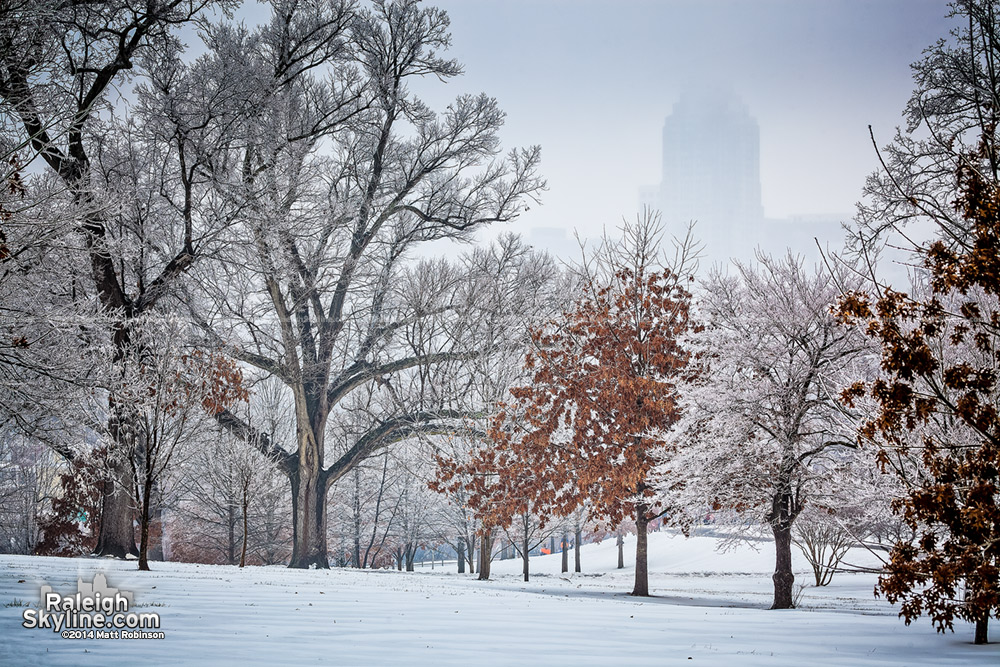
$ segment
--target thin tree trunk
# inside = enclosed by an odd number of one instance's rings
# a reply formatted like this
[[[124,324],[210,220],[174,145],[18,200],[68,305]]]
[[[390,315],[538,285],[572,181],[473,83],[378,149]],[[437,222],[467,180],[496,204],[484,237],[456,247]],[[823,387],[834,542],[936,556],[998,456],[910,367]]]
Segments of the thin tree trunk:
[[[480,544],[479,573],[478,580],[489,580],[491,559],[492,541],[491,535],[484,535],[480,537]]]
[[[467,556],[468,560],[470,574],[476,574],[477,569],[476,566],[475,552],[476,544],[476,537],[474,531],[468,543],[468,552]]]
[[[624,539],[623,534],[619,531],[617,535],[618,558],[618,562],[617,569],[624,569]]]
[[[636,507],[636,532],[637,536],[635,578],[632,596],[649,596],[647,563],[648,543],[647,527],[648,529],[647,506],[643,503],[638,503]]]
[[[582,528],[577,527],[575,535],[574,556],[575,554],[575,572],[578,573],[582,572],[581,565],[581,556],[582,534]]]
[[[529,544],[528,539],[526,536],[522,543],[523,576],[523,581],[528,582],[529,580]]]
[[[377,538],[379,519],[382,513],[382,505],[386,487],[386,482],[388,470],[388,449],[384,458],[383,470],[378,493],[375,504],[371,536],[365,549],[363,559],[364,565],[374,567],[376,558],[381,552],[384,545],[396,511],[394,510],[387,523],[382,539],[377,548],[375,548],[375,543]],[[407,493],[404,491],[404,499]]]
[[[140,523],[140,544],[138,569],[144,571],[149,571],[148,557],[149,541],[150,507],[150,500],[152,493],[152,480],[147,470],[146,478],[144,481],[142,495],[142,507]]]
[[[361,560],[361,553],[360,542],[361,538],[360,497],[360,468],[355,467],[353,477],[354,484],[353,505],[353,559],[355,568],[363,568],[363,564]]]
[[[988,644],[988,633],[989,613],[985,613],[976,623],[974,644],[979,645],[983,645]]]
[[[227,525],[228,537],[226,547],[227,564],[232,565],[236,564],[235,555],[236,548],[235,537],[235,527],[236,523],[235,510],[235,498],[229,497],[227,504],[226,519]]]
[[[161,562],[165,560],[165,534],[163,522],[163,513],[162,496],[158,484],[154,483],[152,489],[151,497],[152,507],[150,521],[150,538],[149,559]]]
[[[248,483],[244,482],[242,490],[242,514],[243,524],[242,545],[239,566],[241,568],[245,567],[248,538],[248,516],[249,494],[249,487]]]
[[[465,574],[465,559],[464,538],[459,537],[457,541],[457,558],[458,574]]]
[[[568,573],[568,535],[565,533],[563,533],[562,537],[562,541],[561,548],[562,552],[561,573]]]

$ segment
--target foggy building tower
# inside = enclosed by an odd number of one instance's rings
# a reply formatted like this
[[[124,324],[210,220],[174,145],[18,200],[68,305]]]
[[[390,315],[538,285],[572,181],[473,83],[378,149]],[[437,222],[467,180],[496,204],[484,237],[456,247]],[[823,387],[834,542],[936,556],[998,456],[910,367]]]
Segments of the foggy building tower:
[[[759,127],[744,105],[731,93],[713,92],[687,95],[676,103],[663,128],[663,167],[659,203],[665,221],[672,227],[693,220],[697,221],[696,234],[705,244],[709,260],[722,260],[730,256],[748,257],[752,252],[750,240],[763,218],[760,177]]]

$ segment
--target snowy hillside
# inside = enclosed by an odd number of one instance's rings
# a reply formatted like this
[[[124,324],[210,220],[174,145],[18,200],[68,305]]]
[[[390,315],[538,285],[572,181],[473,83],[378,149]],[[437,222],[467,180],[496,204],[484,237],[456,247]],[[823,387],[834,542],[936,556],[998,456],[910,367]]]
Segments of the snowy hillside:
[[[717,539],[656,534],[650,535],[652,599],[628,598],[632,572],[616,570],[617,554],[613,539],[583,548],[581,574],[559,574],[559,555],[534,558],[532,582],[521,583],[519,560],[493,563],[493,581],[479,583],[473,576],[455,574],[453,565],[415,572],[335,570],[325,571],[154,563],[152,573],[136,572],[134,563],[0,555],[0,664],[76,665],[139,664],[335,664],[339,665],[424,664],[572,664],[835,665],[970,665],[1000,663],[1000,645],[971,646],[972,628],[960,625],[955,634],[937,635],[925,619],[907,628],[889,605],[872,597],[873,575],[838,575],[827,589],[806,588],[801,610],[768,612],[772,545],[716,553]],[[99,571],[106,572],[109,584],[134,593],[138,610],[160,613],[164,640],[64,639],[50,630],[20,628],[24,604],[37,606],[40,585],[49,584],[59,591],[73,591],[79,577],[88,581]],[[804,561],[796,561],[797,581],[808,582]]]

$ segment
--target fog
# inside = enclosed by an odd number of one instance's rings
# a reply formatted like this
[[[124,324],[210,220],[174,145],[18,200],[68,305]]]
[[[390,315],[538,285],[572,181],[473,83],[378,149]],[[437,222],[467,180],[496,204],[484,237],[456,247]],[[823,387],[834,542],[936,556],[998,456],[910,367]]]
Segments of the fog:
[[[485,92],[497,98],[508,115],[502,137],[506,148],[540,144],[548,189],[540,203],[502,230],[520,232],[534,244],[567,257],[578,253],[574,233],[592,239],[640,211],[642,189],[659,188],[662,178],[664,122],[685,94],[706,89],[726,91],[742,104],[759,127],[759,176],[764,225],[699,220],[695,232],[706,245],[706,264],[733,254],[748,259],[758,245],[775,254],[786,246],[815,260],[815,236],[823,246],[838,247],[842,238],[840,223],[850,221],[867,175],[879,166],[868,126],[881,146],[891,140],[912,90],[910,64],[951,28],[945,0],[443,0],[430,3],[449,12],[454,40],[448,55],[464,63],[465,74],[444,84],[436,80],[421,82],[417,92],[433,109],[442,110],[458,94]],[[265,6],[249,3],[238,14],[250,23],[266,18]],[[671,219],[668,232],[683,232],[681,222]]]
[[[549,185],[541,206],[533,208],[511,227],[553,250],[572,249],[572,229],[590,237],[638,211],[640,187],[660,184],[663,122],[687,89],[709,86],[733,91],[759,124],[761,200],[765,217],[775,221],[804,216],[826,220],[850,218],[865,178],[878,164],[868,131],[870,124],[880,145],[890,141],[913,86],[909,66],[927,46],[948,33],[947,4],[941,0],[728,1],[446,0],[435,3],[450,12],[454,42],[450,54],[466,65],[466,75],[445,85],[430,85],[420,94],[437,109],[459,92],[485,92],[498,98],[509,117],[503,135],[506,146],[541,144],[544,173]],[[822,241],[837,242],[841,235],[835,223],[817,227]],[[813,250],[812,233],[795,234],[799,252]],[[713,231],[702,224],[697,233],[713,245]],[[766,232],[752,235],[748,242],[773,241]]]

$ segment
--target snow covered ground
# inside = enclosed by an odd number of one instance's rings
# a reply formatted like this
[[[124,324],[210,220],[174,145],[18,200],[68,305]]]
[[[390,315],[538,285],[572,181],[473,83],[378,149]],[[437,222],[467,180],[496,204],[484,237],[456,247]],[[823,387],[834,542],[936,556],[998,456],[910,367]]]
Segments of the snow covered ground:
[[[805,588],[800,610],[769,611],[774,546],[762,541],[759,552],[746,547],[724,553],[715,552],[716,539],[706,536],[687,539],[667,533],[650,535],[651,599],[635,599],[624,594],[632,588],[632,570],[618,570],[614,539],[583,547],[583,574],[560,574],[560,555],[532,558],[532,581],[521,582],[519,559],[493,563],[493,581],[480,582],[470,575],[456,575],[454,565],[418,568],[417,572],[333,570],[319,571],[153,563],[154,572],[138,573],[133,562],[0,555],[0,665],[213,664],[462,665],[477,664],[672,665],[1000,665],[1000,644],[973,647],[971,626],[960,625],[955,634],[936,634],[926,618],[907,628],[890,605],[873,598],[873,574],[839,574],[827,588]],[[39,587],[46,584],[63,593],[75,592],[78,577],[90,582],[97,571],[106,573],[109,584],[134,593],[138,612],[159,612],[164,639],[65,639],[50,630],[21,628],[23,605],[38,606]],[[796,554],[797,583],[812,580],[804,561]],[[634,554],[634,538],[626,542],[626,565]],[[870,554],[851,554],[851,560],[873,562]]]

